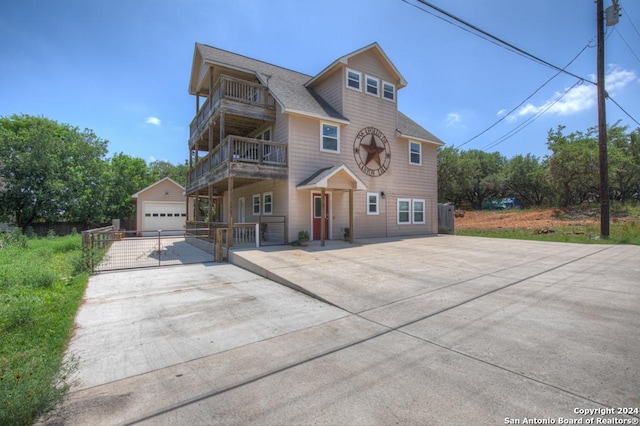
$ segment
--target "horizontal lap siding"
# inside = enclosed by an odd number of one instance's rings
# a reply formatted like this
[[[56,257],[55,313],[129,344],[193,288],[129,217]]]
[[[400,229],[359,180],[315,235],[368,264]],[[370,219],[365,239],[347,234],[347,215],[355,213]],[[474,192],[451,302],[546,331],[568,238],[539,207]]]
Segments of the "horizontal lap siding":
[[[323,79],[324,80],[315,86],[314,85],[314,90],[326,101],[339,112],[342,113],[342,101],[343,75],[342,71],[338,69]]]
[[[382,90],[382,80],[396,84],[389,70],[380,60],[378,56],[370,52],[350,58],[348,67],[363,73],[363,91],[344,90],[344,114],[349,118],[351,123],[344,132],[345,139],[352,145],[358,131],[369,126],[376,127],[384,133],[390,144],[391,162],[387,171],[380,177],[371,177],[362,172],[353,161],[348,165],[368,187],[367,192],[379,193],[379,215],[367,215],[367,205],[366,192],[358,193],[354,199],[357,214],[354,226],[354,237],[376,237],[427,234],[435,234],[437,229],[437,211],[432,208],[436,203],[436,150],[425,144],[422,147],[422,166],[409,166],[409,141],[396,138],[397,118],[397,102],[391,102],[381,97],[375,97],[365,93],[365,74],[379,79],[379,89]],[[397,198],[425,199],[425,224],[397,225]],[[385,192],[385,197],[381,197],[381,192]]]
[[[426,144],[422,145],[422,166],[409,166],[409,141],[396,138],[397,118],[397,103],[366,94],[364,88],[366,74],[376,77],[380,80],[380,92],[383,80],[394,83],[390,69],[382,63],[378,55],[369,51],[349,59],[347,67],[363,73],[363,92],[358,92],[344,88],[344,67],[321,82],[315,89],[350,121],[348,125],[340,125],[340,154],[320,152],[320,120],[293,115],[289,116],[288,124],[289,134],[289,239],[295,239],[298,231],[305,229],[311,231],[311,195],[309,190],[297,190],[297,186],[319,169],[343,163],[367,185],[367,191],[354,191],[354,234],[355,238],[433,234],[437,233],[436,147]],[[354,141],[359,131],[370,126],[382,131],[390,144],[391,160],[389,168],[381,177],[371,177],[360,170],[354,157]],[[328,190],[331,194],[332,208],[331,238],[342,238],[344,227],[349,225],[349,201],[348,190]],[[397,225],[397,198],[425,199],[425,224],[407,225]],[[367,215],[367,192],[379,193],[379,215]],[[339,175],[331,182],[342,188],[344,177]],[[340,101],[336,100],[337,92],[341,93]],[[385,191],[385,197],[380,196]]]

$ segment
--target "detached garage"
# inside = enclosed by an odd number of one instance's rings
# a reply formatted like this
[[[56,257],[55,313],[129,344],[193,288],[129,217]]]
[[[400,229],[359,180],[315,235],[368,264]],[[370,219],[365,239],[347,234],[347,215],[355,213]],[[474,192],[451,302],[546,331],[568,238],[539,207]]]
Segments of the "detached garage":
[[[183,234],[187,218],[185,188],[168,177],[166,177],[161,180],[138,192],[131,196],[136,202],[136,223],[137,231],[145,235],[151,235],[156,234],[158,230],[162,230],[162,235]]]

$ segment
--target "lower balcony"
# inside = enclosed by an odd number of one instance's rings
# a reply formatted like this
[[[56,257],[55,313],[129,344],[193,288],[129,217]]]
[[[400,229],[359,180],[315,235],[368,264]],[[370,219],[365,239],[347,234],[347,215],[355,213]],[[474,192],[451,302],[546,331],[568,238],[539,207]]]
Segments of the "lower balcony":
[[[250,182],[267,179],[287,179],[288,174],[287,153],[287,144],[278,142],[268,141],[229,135],[223,141],[204,157],[200,159],[189,171],[186,191],[188,195],[211,185],[222,184],[226,178],[233,176]]]

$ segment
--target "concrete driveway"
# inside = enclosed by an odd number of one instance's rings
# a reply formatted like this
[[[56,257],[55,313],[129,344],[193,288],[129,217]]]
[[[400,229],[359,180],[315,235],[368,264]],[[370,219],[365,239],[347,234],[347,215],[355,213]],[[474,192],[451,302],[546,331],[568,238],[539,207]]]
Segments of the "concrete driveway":
[[[535,419],[559,424],[566,418],[595,424],[620,419],[637,425],[640,402],[640,247],[548,243],[445,236],[427,238],[361,241],[354,245],[338,242],[304,248],[280,247],[235,251],[230,260],[258,274],[227,264],[194,265],[92,276],[69,350],[80,358],[78,381],[62,407],[45,424],[522,424]],[[632,408],[632,415],[617,412],[617,408]],[[313,294],[313,298],[285,286]]]

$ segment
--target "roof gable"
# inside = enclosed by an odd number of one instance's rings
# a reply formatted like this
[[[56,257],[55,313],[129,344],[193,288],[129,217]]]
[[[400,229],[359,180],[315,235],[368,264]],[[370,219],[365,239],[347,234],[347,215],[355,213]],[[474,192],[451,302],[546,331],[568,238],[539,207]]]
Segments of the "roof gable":
[[[268,88],[275,99],[282,108],[284,113],[301,114],[348,124],[349,120],[324,101],[319,100],[317,95],[312,90],[305,88],[305,83],[310,80],[311,76],[258,60],[199,43],[196,42],[193,66],[189,88],[190,94],[195,94],[195,88],[200,71],[199,67],[206,64],[232,69],[248,73],[254,74],[261,83]]]
[[[162,179],[137,192],[131,196],[133,199],[137,199],[141,194],[167,181],[172,184],[176,186],[179,190],[184,191],[185,189],[184,187],[179,184],[169,177],[166,177]]]
[[[329,74],[337,68],[348,65],[349,59],[368,52],[375,54],[388,69],[398,82],[397,87],[399,89],[406,86],[407,82],[376,41],[369,45],[350,53],[339,58],[306,83],[306,87],[311,87],[325,76]]]
[[[300,189],[330,188],[329,180],[334,177],[340,174],[345,174],[347,178],[351,180],[355,186],[354,190],[366,190],[367,188],[366,184],[359,179],[348,167],[343,164],[339,164],[329,167],[320,169],[297,186],[297,189]]]

